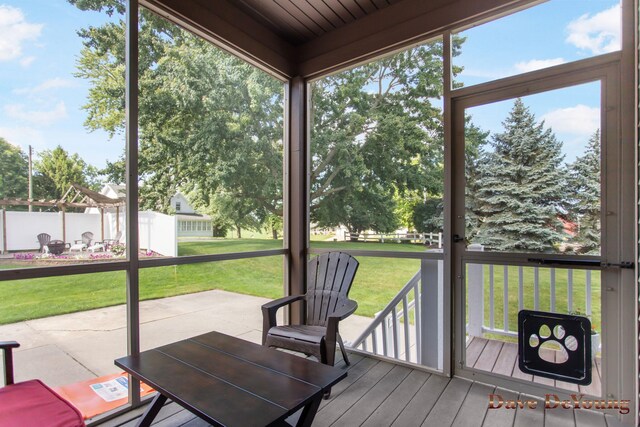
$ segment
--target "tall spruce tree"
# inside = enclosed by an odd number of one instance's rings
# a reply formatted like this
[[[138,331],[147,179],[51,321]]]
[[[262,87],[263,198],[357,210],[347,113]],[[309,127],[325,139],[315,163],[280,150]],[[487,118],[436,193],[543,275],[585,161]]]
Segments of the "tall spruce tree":
[[[568,202],[571,218],[578,223],[576,234],[571,240],[575,252],[583,254],[599,254],[601,229],[600,222],[601,207],[600,154],[600,130],[596,130],[590,138],[584,155],[578,158],[569,166],[568,187],[571,197]]]
[[[544,129],[544,122],[536,123],[535,117],[524,104],[521,99],[516,99],[509,115],[503,123],[504,132],[493,136],[491,144],[493,150],[486,152],[482,159],[478,162],[479,176],[476,183],[477,189],[477,210],[480,217],[477,241],[491,250],[545,252],[553,251],[562,240],[561,224],[557,217],[566,189],[562,162],[564,157],[561,152],[561,143],[557,141],[551,129]]]

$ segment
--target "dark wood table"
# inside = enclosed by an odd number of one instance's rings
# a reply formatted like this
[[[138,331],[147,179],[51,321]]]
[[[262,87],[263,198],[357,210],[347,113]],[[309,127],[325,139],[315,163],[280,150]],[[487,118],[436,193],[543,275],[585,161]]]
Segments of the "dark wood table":
[[[168,398],[214,426],[247,426],[286,425],[285,419],[302,409],[297,426],[310,426],[315,416],[324,393],[347,375],[346,370],[325,365],[216,332],[205,334],[143,352],[137,355],[116,359],[114,363],[137,379],[150,385],[159,392],[137,426],[149,426]]]

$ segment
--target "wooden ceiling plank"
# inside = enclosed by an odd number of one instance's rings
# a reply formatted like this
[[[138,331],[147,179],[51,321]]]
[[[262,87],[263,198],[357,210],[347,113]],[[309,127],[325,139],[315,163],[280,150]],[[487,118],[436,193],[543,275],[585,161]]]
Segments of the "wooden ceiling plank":
[[[273,1],[251,0],[232,0],[236,3],[253,11],[254,14],[259,15],[267,21],[273,23],[273,30],[287,37],[291,42],[298,43],[307,41],[315,37],[314,32],[309,29],[288,13],[280,6]]]
[[[356,3],[356,0],[337,0],[357,19],[361,18],[365,16],[366,16],[366,14],[364,10]]]
[[[369,0],[372,1],[374,3],[377,9],[382,9],[387,7],[390,3],[389,4],[387,0]]]
[[[369,14],[373,12],[377,11],[378,8],[376,6],[372,1],[373,0],[355,0],[358,5],[364,10],[366,14]]]
[[[294,19],[288,14],[285,19],[280,13],[274,13],[273,8],[280,12],[281,8],[273,2],[269,4],[266,9],[262,6],[263,2],[259,0],[232,0],[239,8],[245,11],[249,14],[257,17],[265,22],[268,27],[281,36],[299,44],[301,42],[308,41],[311,37],[311,32],[305,28],[303,32],[298,28],[302,25],[295,19],[296,26],[292,25],[290,21]]]
[[[285,13],[290,15],[294,19],[301,23],[305,28],[309,29],[315,36],[319,36],[326,33],[326,31],[312,19],[308,16],[298,7],[294,3],[289,0],[273,0]]]
[[[321,0],[337,15],[346,23],[354,22],[355,18],[344,6],[339,0]]]
[[[323,29],[324,33],[332,30],[335,28],[332,22],[328,19],[307,1],[305,0],[282,0],[287,1],[296,7],[310,19]]]
[[[322,0],[306,0],[307,4],[308,3],[321,14],[325,19],[331,23],[334,28],[341,27],[345,22],[339,15]]]

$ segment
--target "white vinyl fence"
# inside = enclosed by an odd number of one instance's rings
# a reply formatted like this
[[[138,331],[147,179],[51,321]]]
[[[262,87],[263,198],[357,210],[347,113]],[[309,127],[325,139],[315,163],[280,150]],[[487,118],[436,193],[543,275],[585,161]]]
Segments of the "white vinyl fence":
[[[36,212],[6,211],[4,215],[0,215],[0,251],[37,251],[40,247],[36,236],[41,233],[46,233],[50,235],[52,240],[61,240],[73,244],[75,240],[80,240],[83,232],[92,232],[96,241],[115,238],[118,229],[122,231],[121,243],[126,244],[126,218],[123,212],[116,219],[116,213],[105,213],[103,218],[99,213],[65,213],[63,219],[63,212]],[[165,256],[177,256],[176,222],[175,217],[150,211],[139,212],[140,248],[153,251]],[[6,223],[2,222],[6,217]]]

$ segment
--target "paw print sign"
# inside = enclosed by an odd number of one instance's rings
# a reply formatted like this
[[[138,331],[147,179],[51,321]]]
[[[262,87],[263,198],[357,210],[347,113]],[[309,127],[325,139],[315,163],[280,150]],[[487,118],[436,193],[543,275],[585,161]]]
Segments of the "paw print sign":
[[[587,385],[591,383],[591,324],[588,318],[579,316],[528,310],[521,310],[518,315],[518,362],[520,370],[525,373],[582,385]]]

